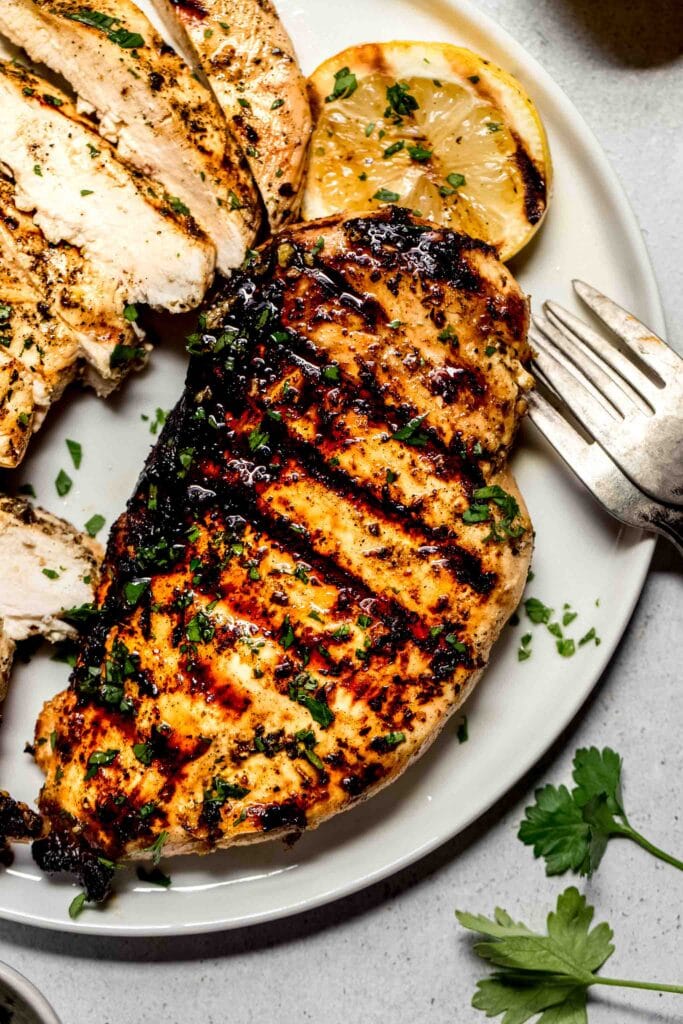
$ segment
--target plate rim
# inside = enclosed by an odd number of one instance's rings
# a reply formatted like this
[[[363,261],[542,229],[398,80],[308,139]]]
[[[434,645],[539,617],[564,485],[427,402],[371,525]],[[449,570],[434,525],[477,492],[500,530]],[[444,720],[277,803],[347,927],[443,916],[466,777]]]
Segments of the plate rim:
[[[453,827],[442,828],[417,846],[384,864],[316,894],[293,899],[267,909],[241,914],[239,918],[226,917],[203,921],[120,924],[115,921],[76,920],[47,917],[0,907],[0,919],[50,931],[110,938],[157,938],[235,930],[301,914],[353,895],[418,862],[465,830],[485,814],[519,782],[557,740],[583,708],[602,676],[632,618],[646,579],[656,544],[656,537],[631,529],[624,532],[634,543],[631,553],[633,588],[621,611],[621,621],[610,641],[602,643],[600,656],[590,671],[579,698],[566,710],[549,734],[527,748],[526,755],[511,776],[504,776],[481,805]],[[490,15],[479,10],[472,0],[435,0],[438,4],[448,8],[496,46],[512,53],[520,66],[529,69],[543,81],[544,88],[563,115],[575,124],[609,188],[610,196],[624,212],[623,225],[642,271],[641,285],[654,312],[653,329],[666,336],[665,314],[651,259],[631,203],[619,178],[595,134],[578,108],[539,61]],[[410,0],[415,7],[432,6],[433,0]]]

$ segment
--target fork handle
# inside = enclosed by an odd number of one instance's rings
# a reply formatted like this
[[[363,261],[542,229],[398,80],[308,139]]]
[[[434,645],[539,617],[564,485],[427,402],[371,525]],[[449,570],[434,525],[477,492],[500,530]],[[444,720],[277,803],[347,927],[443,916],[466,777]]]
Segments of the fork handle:
[[[647,521],[642,524],[646,527],[669,539],[683,556],[683,511],[669,506],[657,504],[652,507],[650,514],[645,517]]]

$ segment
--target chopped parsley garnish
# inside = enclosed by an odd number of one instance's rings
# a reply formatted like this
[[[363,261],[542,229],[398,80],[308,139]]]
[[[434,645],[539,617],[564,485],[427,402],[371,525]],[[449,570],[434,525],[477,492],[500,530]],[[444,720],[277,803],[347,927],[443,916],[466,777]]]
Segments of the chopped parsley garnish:
[[[400,194],[384,188],[380,188],[372,197],[374,199],[381,202],[392,203],[398,202],[400,199]]]
[[[41,177],[43,176],[42,169],[40,165],[36,164],[33,169],[34,174]]]
[[[537,598],[532,597],[525,600],[524,605],[526,613],[530,620],[536,624],[548,624],[553,613],[553,609],[545,605]]]
[[[82,447],[80,443],[66,438],[66,445],[72,459],[73,464],[76,469],[80,468],[82,457]]]
[[[517,653],[518,661],[528,660],[531,656],[531,646],[532,635],[529,633],[522,635]]]
[[[265,431],[255,427],[249,434],[247,439],[249,448],[252,453],[256,453],[263,447],[269,443],[269,434]]]
[[[356,75],[350,71],[349,67],[344,67],[335,73],[334,78],[334,87],[330,95],[326,97],[326,102],[331,102],[338,99],[345,99],[351,96],[356,90],[358,86]]]
[[[408,146],[408,152],[411,159],[416,162],[420,163],[424,163],[430,160],[433,154],[433,151],[427,148],[419,142]]]
[[[285,102],[283,98],[279,98],[274,100],[271,106],[271,111],[278,109],[283,106]]]
[[[90,9],[86,7],[80,7],[74,11],[62,12],[62,17],[79,22],[87,26],[97,29],[105,34],[108,39],[124,49],[135,49],[143,47],[145,43],[144,39],[140,34],[131,32],[122,27],[116,28],[122,24],[120,19]]]
[[[295,635],[288,616],[286,616],[283,622],[282,631],[279,642],[284,649],[289,649],[295,642]]]
[[[165,200],[172,211],[178,214],[185,215],[189,215],[190,211],[189,209],[178,197],[166,195]]]
[[[334,714],[325,700],[320,700],[312,695],[317,688],[315,681],[306,673],[301,673],[289,684],[288,695],[291,700],[306,707],[314,721],[324,729],[327,729],[334,720]]]
[[[579,646],[584,646],[594,640],[595,645],[599,646],[602,640],[597,636],[596,632],[595,627],[591,627],[588,631],[584,636],[580,638],[578,642]]]
[[[367,138],[371,136],[375,128],[375,122],[369,122],[366,126],[364,133]]]
[[[138,761],[147,766],[151,765],[154,755],[154,748],[152,744],[148,742],[138,743],[133,745],[133,752]]]
[[[400,731],[392,732],[382,737],[383,740],[386,745],[391,748],[395,747],[405,742],[406,738],[404,733]]]
[[[446,181],[455,189],[459,188],[467,182],[464,175],[457,172],[452,172],[446,177]]]
[[[365,629],[369,628],[372,623],[372,619],[371,616],[364,614],[360,614],[357,619],[357,623],[360,628]]]
[[[405,148],[405,140],[399,140],[386,148],[383,153],[383,158],[387,159],[394,155]]]
[[[198,612],[188,623],[186,627],[186,637],[191,643],[208,642],[214,637],[215,632],[215,628],[210,619],[202,612]]]
[[[124,308],[123,313],[124,319],[129,322],[132,323],[137,321],[139,314],[136,305],[132,304],[127,304]]]
[[[453,344],[457,344],[458,340],[457,336],[453,329],[449,324],[443,329],[441,330],[437,336],[439,340],[444,342],[449,341]]]
[[[335,383],[339,382],[340,378],[340,371],[338,366],[334,365],[328,365],[323,368],[322,373],[323,378],[328,382]]]
[[[563,638],[556,641],[557,652],[563,657],[570,657],[574,655],[575,651],[575,641],[571,638]]]
[[[334,639],[341,640],[348,638],[351,634],[351,629],[348,624],[344,623],[332,631],[332,636]]]
[[[152,435],[156,435],[159,430],[165,423],[168,417],[168,412],[161,408],[157,407],[153,418],[143,413],[141,417],[144,421],[149,423],[149,431]]]
[[[129,581],[124,586],[123,591],[126,602],[133,607],[137,605],[142,595],[149,586],[149,580]]]
[[[217,776],[213,778],[211,789],[205,791],[204,798],[204,802],[222,806],[227,800],[237,800],[241,799],[251,791],[247,788],[237,783],[231,783]]]
[[[81,189],[79,194],[83,197],[86,197],[90,195],[94,194],[93,190],[85,189]]]
[[[84,908],[87,901],[87,895],[85,892],[81,892],[74,897],[69,906],[68,911],[70,919],[75,919],[80,915]]]
[[[395,319],[388,322],[387,325],[391,330],[397,330],[401,326],[403,322],[399,319]]]
[[[142,347],[126,345],[120,343],[115,345],[110,357],[110,368],[113,369],[120,367],[143,357],[145,353]]]
[[[110,749],[106,751],[96,751],[91,754],[87,762],[88,766],[85,776],[86,781],[93,778],[101,768],[106,767],[111,765],[119,753],[119,749]]]
[[[460,744],[467,742],[469,738],[468,731],[468,721],[467,716],[464,716],[461,722],[458,727],[457,732],[457,739]]]
[[[404,426],[393,432],[392,436],[395,440],[399,440],[413,446],[423,446],[427,443],[428,439],[427,435],[419,429],[427,414],[425,413],[412,418]]]
[[[493,133],[501,131],[503,127],[502,123],[494,122],[487,122],[486,126],[489,132]]]
[[[65,471],[60,469],[59,473],[55,480],[55,485],[57,492],[60,497],[64,497],[71,489],[73,484],[72,480]]]
[[[194,447],[187,447],[182,449],[178,453],[178,459],[182,467],[177,476],[182,479],[186,476],[193,463],[195,451]]]
[[[399,479],[399,474],[394,471],[390,469],[387,469],[385,475],[386,483],[389,485],[395,482]]]
[[[57,571],[50,568],[42,568],[42,574],[46,576],[48,579],[53,580],[59,579],[59,574]]]
[[[389,104],[385,112],[385,116],[389,116],[392,112],[399,117],[410,116],[420,107],[417,101],[409,92],[409,87],[407,83],[403,82],[396,82],[394,85],[387,87],[386,94],[387,100]]]
[[[463,521],[467,523],[490,522],[490,532],[484,540],[501,542],[507,539],[520,537],[526,530],[525,526],[517,520],[520,514],[519,505],[514,497],[497,485],[492,485],[473,491],[474,501],[462,516]],[[491,515],[490,503],[500,510],[502,517],[497,520]]]
[[[89,536],[94,538],[101,529],[102,529],[106,522],[105,517],[100,514],[94,514],[84,525],[84,527]]]

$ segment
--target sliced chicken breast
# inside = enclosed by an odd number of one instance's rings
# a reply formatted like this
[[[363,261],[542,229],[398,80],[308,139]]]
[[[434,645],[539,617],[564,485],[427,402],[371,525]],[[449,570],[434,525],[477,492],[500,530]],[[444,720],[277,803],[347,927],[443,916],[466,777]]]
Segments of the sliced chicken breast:
[[[5,637],[14,642],[39,634],[54,642],[75,635],[75,628],[61,616],[64,611],[92,602],[94,590],[98,582],[102,551],[99,544],[64,520],[21,499],[0,495],[0,617]]]
[[[15,201],[19,209],[33,213],[34,221],[49,242],[66,241],[79,248],[101,271],[118,285],[127,302],[139,302],[176,312],[194,307],[201,301],[212,279],[215,260],[215,247],[158,184],[130,171],[117,160],[115,150],[95,132],[77,112],[66,94],[19,66],[4,61],[0,65],[0,163],[9,169],[15,183]]]
[[[96,10],[65,0],[4,0],[0,6],[0,30],[37,60],[64,76],[98,120],[99,131],[117,147],[117,155],[130,166],[161,182],[172,204],[179,209],[187,208],[217,247],[219,268],[225,273],[240,265],[259,228],[259,205],[253,179],[239,147],[226,129],[225,120],[212,94],[192,74],[191,70],[157,33],[147,18],[130,0],[98,0]]]
[[[293,45],[270,0],[155,0],[155,7],[184,51],[188,51],[208,81],[247,157],[267,210],[271,229],[275,229],[298,215],[304,166],[311,129],[311,118],[305,80],[300,70]],[[173,25],[176,16],[181,28]]]
[[[132,368],[144,364],[147,353],[142,333],[130,319],[138,314],[134,307],[128,308],[128,320],[124,314],[124,301],[113,283],[102,275],[75,248],[64,243],[50,247],[29,216],[15,208],[13,185],[0,177],[0,467],[13,468],[21,462],[32,434],[40,427],[47,412],[75,376],[80,375],[101,394],[108,394]]]

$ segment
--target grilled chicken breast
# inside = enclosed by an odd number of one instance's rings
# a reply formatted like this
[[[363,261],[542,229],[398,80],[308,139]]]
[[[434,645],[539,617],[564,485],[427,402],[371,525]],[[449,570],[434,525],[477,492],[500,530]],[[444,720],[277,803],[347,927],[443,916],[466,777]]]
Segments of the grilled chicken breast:
[[[114,151],[77,112],[66,94],[19,66],[2,61],[0,65],[0,163],[8,167],[15,181],[15,204],[22,210],[33,213],[35,223],[50,243],[65,241],[79,248],[103,274],[116,282],[128,303],[140,302],[176,312],[197,306],[212,281],[216,250],[190,217],[172,201],[158,184],[128,170],[119,162]]]
[[[195,59],[196,67],[206,78],[247,158],[267,210],[270,226],[273,231],[298,214],[306,155],[312,125],[305,80],[300,70],[292,42],[270,0],[155,0],[155,5],[173,38],[177,39],[182,49]]]
[[[99,273],[75,248],[64,243],[50,246],[27,214],[15,207],[13,183],[0,178],[0,369],[0,467],[15,468],[24,456],[31,434],[39,428],[49,408],[78,373],[101,394],[108,394],[129,370],[142,364],[146,355],[142,331],[124,316],[125,299],[117,290],[116,283]],[[128,317],[136,314],[129,308]]]
[[[204,851],[309,828],[387,785],[424,751],[479,678],[495,639],[521,597],[533,545],[529,518],[506,463],[529,388],[526,299],[488,245],[413,219],[407,211],[387,208],[376,214],[297,227],[275,236],[224,290],[189,343],[193,353],[185,389],[110,540],[98,596],[99,614],[87,633],[69,689],[46,703],[37,723],[37,759],[47,778],[39,802],[53,829],[34,849],[39,863],[52,869],[76,863],[71,846],[84,838],[111,857]]]
[[[180,57],[160,37],[144,14],[129,0],[98,0],[97,9],[76,5],[69,0],[5,0],[0,6],[0,30],[32,56],[63,76],[97,116],[99,131],[115,145],[118,157],[147,176],[158,180],[176,209],[188,208],[218,250],[218,267],[225,273],[241,264],[260,224],[256,189],[237,142],[233,140],[212,94],[196,79]]]

